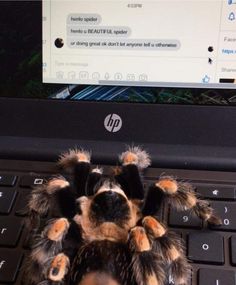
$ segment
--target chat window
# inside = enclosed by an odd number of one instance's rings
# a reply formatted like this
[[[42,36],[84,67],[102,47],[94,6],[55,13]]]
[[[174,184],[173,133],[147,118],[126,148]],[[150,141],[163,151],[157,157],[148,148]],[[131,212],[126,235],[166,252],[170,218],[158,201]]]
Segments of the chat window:
[[[236,0],[182,1],[176,0],[131,1],[115,0],[104,1],[100,0],[87,1],[73,0],[43,0],[43,82],[48,83],[88,84],[148,86],[166,86],[236,88]]]

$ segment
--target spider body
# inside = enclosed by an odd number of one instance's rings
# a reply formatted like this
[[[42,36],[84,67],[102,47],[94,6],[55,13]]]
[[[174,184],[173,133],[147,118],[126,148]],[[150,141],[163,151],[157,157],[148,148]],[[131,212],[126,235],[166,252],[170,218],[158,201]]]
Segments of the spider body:
[[[63,177],[54,178],[33,191],[29,204],[29,215],[28,226],[34,234],[38,229],[41,217],[51,208],[57,207],[59,211],[59,217],[50,221],[39,235],[36,235],[25,274],[24,285],[158,285],[167,285],[169,276],[174,279],[175,285],[188,285],[191,268],[185,256],[181,241],[174,233],[168,231],[167,227],[159,221],[157,215],[163,203],[169,203],[177,209],[191,209],[205,221],[214,224],[220,224],[220,219],[214,215],[213,211],[206,201],[198,199],[189,183],[180,183],[169,177],[161,177],[150,186],[145,194],[144,191],[140,172],[150,164],[150,159],[147,153],[136,147],[128,150],[120,155],[121,167],[110,177],[103,177],[101,168],[91,169],[89,152],[83,151],[71,151],[61,157],[59,162],[62,167],[70,171],[75,176],[71,184]]]

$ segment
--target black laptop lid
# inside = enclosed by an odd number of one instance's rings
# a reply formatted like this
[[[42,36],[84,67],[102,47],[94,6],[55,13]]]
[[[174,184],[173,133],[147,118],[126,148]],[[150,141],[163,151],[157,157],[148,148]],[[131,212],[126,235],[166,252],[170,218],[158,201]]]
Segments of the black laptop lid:
[[[113,162],[115,158],[115,153],[121,150],[128,144],[139,144],[144,146],[152,153],[155,165],[170,167],[195,168],[212,168],[230,169],[235,168],[235,147],[236,141],[234,133],[236,125],[236,115],[234,107],[235,97],[234,78],[218,78],[219,85],[199,86],[169,84],[161,81],[151,81],[147,84],[145,80],[138,82],[117,79],[108,81],[100,80],[91,84],[77,84],[78,82],[65,82],[61,81],[50,83],[43,83],[42,73],[45,67],[42,55],[42,3],[38,1],[1,1],[0,6],[1,47],[0,56],[1,60],[0,101],[0,118],[1,138],[0,145],[1,157],[32,159],[54,159],[58,153],[66,148],[80,145],[92,149],[97,161]],[[58,45],[59,34],[51,44]],[[232,9],[234,4],[227,3],[227,11]],[[235,57],[233,63],[232,71],[235,66]],[[207,54],[212,52],[208,50]]]

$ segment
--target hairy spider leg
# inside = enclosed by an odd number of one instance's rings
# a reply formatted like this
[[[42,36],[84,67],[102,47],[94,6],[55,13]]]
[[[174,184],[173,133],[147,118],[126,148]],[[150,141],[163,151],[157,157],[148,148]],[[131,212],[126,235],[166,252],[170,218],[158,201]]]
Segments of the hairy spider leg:
[[[157,252],[153,251],[151,243],[144,228],[144,227],[137,226],[133,228],[130,232],[129,244],[130,250],[132,254],[132,266],[134,277],[138,285],[164,285],[165,274],[163,264]]]
[[[91,168],[90,162],[82,162],[78,161],[74,167],[74,186],[77,193],[77,197],[80,197],[86,195],[86,190],[87,182]]]
[[[96,189],[100,184],[101,181],[102,183],[103,174],[102,176],[103,172],[102,168],[99,168],[97,167],[93,169],[92,170],[88,177],[87,185],[86,190],[86,194],[87,196],[91,196],[95,194],[96,190]]]
[[[156,219],[150,216],[146,216],[142,221],[142,224],[145,229],[149,239],[152,246],[152,250],[159,254],[159,260],[163,261],[163,266],[165,270],[168,274],[166,274],[166,283],[170,283],[169,280],[173,280],[175,285],[185,285],[189,284],[191,273],[191,268],[185,255],[184,249],[181,242],[183,242],[179,236],[173,232],[169,231],[165,226]]]
[[[77,224],[73,221],[63,218],[50,220],[41,233],[41,234],[35,237],[35,241],[30,255],[26,264],[26,271],[25,276],[27,276],[26,280],[24,280],[24,285],[37,285],[44,281],[46,285],[53,284],[49,282],[59,282],[59,285],[66,284],[68,270],[81,244],[82,239],[80,230]]]
[[[151,215],[154,216],[159,214],[161,210],[161,208],[165,199],[165,195],[163,191],[158,191],[158,189],[155,184],[154,185],[150,185],[145,196],[143,205],[141,211],[142,209],[142,212],[143,216],[147,216]]]
[[[137,166],[133,164],[128,164],[130,165],[123,165],[120,174],[116,175],[116,177],[115,177],[117,181],[121,186],[127,196],[131,199],[138,199],[142,200],[144,196],[144,190],[139,171]]]
[[[65,153],[60,157],[58,164],[65,170],[73,175],[73,186],[74,186],[77,198],[83,196],[87,195],[86,194],[87,181],[91,170],[91,166],[90,161],[91,156],[90,152],[83,150],[75,149]]]
[[[215,215],[214,211],[207,201],[199,199],[196,194],[192,185],[188,183],[183,182],[179,182],[169,177],[163,177],[158,181],[149,187],[142,209],[143,215],[151,215],[155,214],[155,211],[159,209],[161,205],[167,204],[171,205],[171,207],[181,211],[182,210],[192,210],[198,216],[202,219],[210,224],[219,225],[222,223],[220,218]]]
[[[28,216],[26,220],[25,219],[26,226],[29,231],[29,238],[33,234],[37,233],[40,226],[40,218],[46,215],[52,208],[56,207],[60,210],[60,215],[70,219],[76,214],[76,206],[75,195],[68,181],[63,177],[61,176],[53,178],[46,183],[37,187],[32,191],[31,196],[28,203]]]
[[[48,276],[52,261],[56,255],[60,253],[63,249],[63,241],[68,231],[70,225],[68,220],[65,218],[59,218],[61,219],[52,220],[47,224],[42,232],[39,236],[35,238],[35,243],[32,248],[32,250],[26,265],[26,269],[25,276],[27,276],[24,281],[24,284],[28,285],[35,285],[45,280],[48,280]]]
[[[144,197],[144,190],[140,171],[149,166],[150,162],[149,155],[138,147],[131,147],[126,151],[122,153],[119,157],[122,165],[121,170],[116,175],[116,179],[126,194],[130,199],[138,199],[142,200]]]
[[[58,206],[62,216],[69,218],[73,218],[76,213],[76,209],[75,194],[70,184],[64,177],[60,176],[61,177],[56,177],[51,179],[46,183],[36,188],[32,192],[31,197],[28,204],[28,208],[30,212],[29,214],[33,213],[37,213],[39,216],[43,216],[47,214],[49,210],[56,206]]]
[[[102,168],[96,167],[91,170],[91,164],[90,162],[91,156],[90,152],[83,150],[79,150],[75,149],[63,154],[59,160],[59,165],[65,170],[69,172],[73,175],[73,183],[76,193],[77,198],[84,196],[90,196],[94,194],[94,189],[97,184],[101,180],[103,172]]]

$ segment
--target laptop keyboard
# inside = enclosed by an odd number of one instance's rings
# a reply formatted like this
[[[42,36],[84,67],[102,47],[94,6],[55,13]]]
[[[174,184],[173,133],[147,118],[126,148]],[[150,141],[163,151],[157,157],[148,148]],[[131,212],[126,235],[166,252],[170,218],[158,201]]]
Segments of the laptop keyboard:
[[[146,187],[160,175],[164,173],[168,175],[171,174],[181,180],[191,182],[195,187],[200,196],[208,199],[215,210],[222,219],[223,225],[219,227],[209,227],[201,221],[196,215],[189,211],[178,212],[165,205],[162,218],[169,227],[180,235],[185,243],[186,251],[186,255],[192,264],[193,270],[191,285],[236,285],[236,184],[236,177],[235,173],[225,172],[178,170],[156,169],[152,168],[147,170],[145,174],[145,183]],[[53,163],[19,162],[12,161],[6,163],[0,160],[0,285],[5,285],[9,284],[20,285],[23,272],[22,267],[29,252],[29,243],[23,223],[26,213],[26,207],[29,195],[33,187],[42,183],[52,175],[56,173],[56,168]],[[169,282],[165,285],[175,285],[170,275]]]

